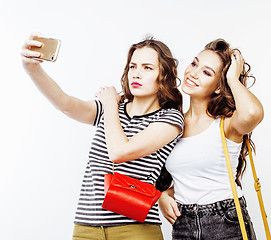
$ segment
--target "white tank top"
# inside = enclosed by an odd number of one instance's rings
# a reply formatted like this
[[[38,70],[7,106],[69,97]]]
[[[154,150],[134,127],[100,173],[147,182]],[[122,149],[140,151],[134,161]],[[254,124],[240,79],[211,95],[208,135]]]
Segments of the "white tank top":
[[[233,197],[228,174],[221,138],[220,133],[220,119],[216,119],[208,128],[201,133],[195,136],[180,139],[171,153],[166,162],[166,168],[171,174],[173,178],[175,193],[175,199],[179,202],[186,204],[209,204],[218,201],[224,200]],[[236,175],[236,169],[242,144],[233,142],[226,138],[234,176]],[[237,192],[239,197],[242,197],[242,190],[237,185]]]

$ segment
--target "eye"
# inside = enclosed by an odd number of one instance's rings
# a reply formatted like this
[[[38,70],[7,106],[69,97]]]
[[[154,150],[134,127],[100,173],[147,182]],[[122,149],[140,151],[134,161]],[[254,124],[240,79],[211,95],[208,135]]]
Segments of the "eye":
[[[207,71],[205,70],[203,71],[205,75],[210,76],[212,75]]]
[[[134,65],[130,65],[129,67],[130,69],[134,69],[136,67]]]
[[[192,67],[195,67],[196,66],[196,62],[194,60],[191,64]]]
[[[145,66],[145,69],[148,70],[152,70],[152,68],[148,66]]]

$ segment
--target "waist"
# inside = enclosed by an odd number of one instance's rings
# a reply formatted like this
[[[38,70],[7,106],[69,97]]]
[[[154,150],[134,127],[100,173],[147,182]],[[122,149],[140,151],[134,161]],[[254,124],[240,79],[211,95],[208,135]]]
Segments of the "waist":
[[[233,199],[232,191],[229,179],[229,177],[226,178],[220,177],[220,179],[214,178],[200,178],[194,179],[196,178],[185,179],[183,176],[177,179],[174,175],[173,177],[175,194],[174,195],[176,200],[181,203],[186,204],[192,204],[196,203],[201,205],[205,205],[226,199]],[[242,191],[240,187],[236,185],[238,197],[242,197],[243,195]]]
[[[234,199],[230,198],[231,199],[224,199],[226,200],[219,201],[209,204],[183,204],[179,202],[177,202],[178,208],[182,211],[180,212],[185,213],[189,215],[201,214],[203,215],[220,213],[225,211],[225,209],[234,208],[235,208],[235,206]],[[246,208],[247,205],[244,197],[240,197],[242,198],[239,198],[240,206],[244,208]]]

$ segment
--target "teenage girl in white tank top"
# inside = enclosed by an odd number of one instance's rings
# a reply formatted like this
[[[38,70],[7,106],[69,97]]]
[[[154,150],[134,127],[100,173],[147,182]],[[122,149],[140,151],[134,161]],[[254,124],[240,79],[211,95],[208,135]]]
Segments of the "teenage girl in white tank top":
[[[230,152],[233,169],[236,173],[236,180],[242,209],[249,239],[256,239],[252,224],[246,209],[246,204],[240,188],[240,175],[243,170],[246,152],[242,144],[247,137],[251,141],[250,136],[252,131],[263,119],[263,107],[257,98],[247,89],[246,84],[250,67],[244,60],[239,50],[230,48],[229,44],[222,39],[218,39],[206,45],[204,50],[199,53],[185,70],[182,91],[190,96],[190,106],[185,115],[184,134],[169,157],[166,163],[166,168],[172,176],[174,185],[168,190],[163,193],[159,201],[160,208],[164,216],[173,226],[172,238],[177,239],[242,239],[241,231],[239,225],[229,182],[219,129],[220,118],[225,116],[225,132]]]

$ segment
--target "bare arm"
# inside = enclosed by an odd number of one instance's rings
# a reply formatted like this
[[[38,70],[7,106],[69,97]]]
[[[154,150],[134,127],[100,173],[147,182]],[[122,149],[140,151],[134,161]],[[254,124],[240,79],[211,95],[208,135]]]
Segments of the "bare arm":
[[[99,97],[103,104],[104,110],[104,116],[105,132],[107,147],[110,159],[114,162],[119,163],[124,162],[143,157],[149,155],[154,152],[161,148],[170,142],[177,137],[181,133],[181,129],[176,126],[164,123],[154,123],[150,124],[147,128],[128,139],[123,130],[119,118],[118,108],[117,104],[118,98],[115,88],[106,87],[108,88],[104,88],[103,93]],[[160,134],[165,132],[167,134]]]
[[[180,216],[180,212],[178,208],[177,204],[174,198],[174,186],[169,189],[163,192],[162,193],[160,198],[159,199],[158,204],[159,202],[159,207],[164,217],[173,225],[177,218],[178,217]]]
[[[89,124],[93,124],[96,116],[96,105],[94,101],[83,101],[77,98],[67,95],[59,86],[43,69],[40,64],[42,61],[32,57],[39,57],[40,53],[35,52],[31,50],[31,46],[36,46],[41,47],[41,44],[38,42],[33,40],[33,34],[27,41],[23,47],[22,52],[22,60],[24,68],[34,83],[40,91],[52,104],[54,106],[68,116],[78,121]]]
[[[231,118],[225,120],[226,136],[235,141],[241,141],[243,135],[251,132],[263,119],[264,113],[262,105],[255,95],[252,94],[238,79],[243,67],[244,61],[241,54],[239,52],[235,52],[232,56],[232,62],[230,67],[227,73],[227,81],[231,89],[235,102],[236,106],[236,110]]]

